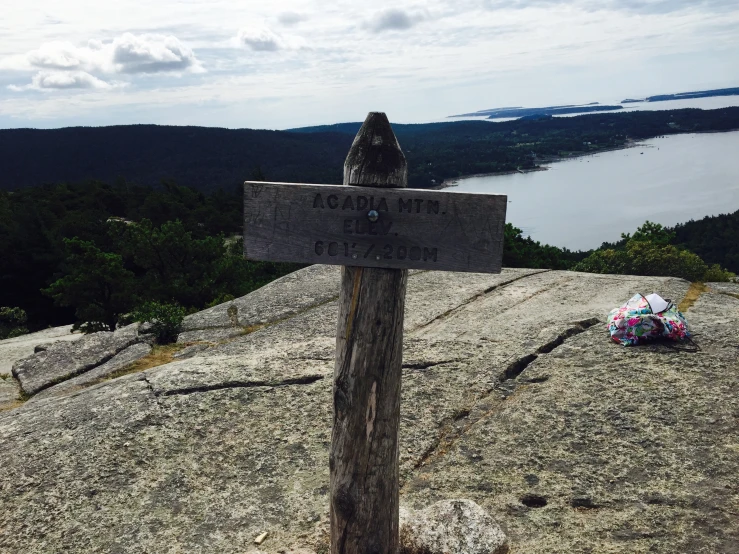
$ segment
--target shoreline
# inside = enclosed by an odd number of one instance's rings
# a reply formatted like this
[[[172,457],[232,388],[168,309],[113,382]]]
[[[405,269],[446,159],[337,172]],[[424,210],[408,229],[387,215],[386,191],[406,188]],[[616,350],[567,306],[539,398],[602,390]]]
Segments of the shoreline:
[[[650,140],[661,137],[666,137],[687,134],[708,134],[738,132],[739,128],[735,129],[698,131],[691,131],[683,133],[671,133],[667,135],[659,135],[637,141],[633,140],[628,140],[624,145],[615,147],[608,147],[591,152],[585,152],[570,156],[562,157],[561,156],[548,158],[542,161],[542,164],[534,168],[523,170],[513,170],[467,175],[443,181],[443,182],[429,189],[433,190],[439,190],[456,186],[462,180],[471,178],[501,176],[519,173],[523,174],[540,171],[546,171],[550,169],[550,164],[554,163],[598,154],[604,152],[618,151],[645,145],[644,142]]]
[[[487,173],[467,175],[446,180],[430,189],[432,190],[439,190],[455,186],[462,180],[472,178],[510,175],[519,173],[523,174],[542,171],[546,171],[550,169],[550,164],[598,154],[604,152],[617,151],[636,147],[643,144],[643,141],[633,141],[629,140],[627,143],[621,146],[604,148],[593,152],[585,152],[570,156],[564,157],[559,156],[545,159],[542,164],[534,168],[522,170],[511,170]],[[643,139],[647,141],[652,139]]]
[[[488,173],[483,173],[461,176],[448,181],[446,180],[430,188],[429,190],[439,190],[455,186],[459,181],[470,178],[485,177],[509,175],[519,173],[528,173],[548,170],[550,167],[542,165],[534,168],[523,170],[511,170]],[[548,161],[545,163],[552,163]]]

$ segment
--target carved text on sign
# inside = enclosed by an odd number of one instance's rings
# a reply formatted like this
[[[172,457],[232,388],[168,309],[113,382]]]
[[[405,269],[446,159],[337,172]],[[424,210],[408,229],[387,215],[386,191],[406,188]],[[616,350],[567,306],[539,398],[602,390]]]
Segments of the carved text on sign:
[[[325,202],[322,194],[318,193],[315,197],[313,203],[313,208],[327,209],[334,209],[364,211],[369,210],[384,211],[386,212],[390,210],[388,203],[384,197],[377,199],[373,196],[347,196],[343,198],[338,195],[332,194],[327,196]],[[421,213],[425,201],[425,213],[432,214],[439,214],[439,201],[409,198],[397,198],[397,212]]]
[[[425,247],[397,245],[387,244],[383,245],[379,251],[375,252],[375,244],[364,245],[355,242],[351,243],[346,242],[340,243],[334,241],[328,243],[318,240],[315,244],[315,253],[319,256],[326,254],[331,257],[341,256],[355,260],[362,259],[367,259],[374,255],[375,260],[394,260],[392,259],[402,260],[409,259],[415,261],[419,260],[436,262],[438,249]],[[348,259],[347,265],[353,265]]]
[[[343,225],[343,234],[372,235],[389,235],[393,222],[388,220],[370,221],[365,216],[368,211],[387,212],[391,210],[385,197],[376,198],[372,196],[359,195],[355,196],[348,195],[344,197],[334,194],[327,195],[325,199],[323,194],[315,194],[313,209],[326,209],[346,211],[346,210],[360,212],[361,216],[355,219],[345,219]],[[422,209],[428,214],[439,214],[439,201],[413,198],[397,198],[397,212],[421,213]]]
[[[382,188],[346,186],[247,182],[245,193],[245,253],[248,258],[261,260],[399,268],[421,268],[462,271],[495,272],[500,271],[506,196],[442,192],[402,188]]]

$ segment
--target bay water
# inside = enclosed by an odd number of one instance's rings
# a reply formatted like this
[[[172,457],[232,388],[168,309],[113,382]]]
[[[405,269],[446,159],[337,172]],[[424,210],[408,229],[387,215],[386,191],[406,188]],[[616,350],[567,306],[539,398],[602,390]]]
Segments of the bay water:
[[[590,155],[552,163],[546,171],[462,178],[445,191],[507,194],[509,202],[506,220],[521,229],[534,240],[574,250],[598,248],[604,241],[612,242],[619,239],[622,232],[632,233],[647,220],[668,225],[739,210],[739,131],[717,133],[682,134],[650,139],[629,148]]]

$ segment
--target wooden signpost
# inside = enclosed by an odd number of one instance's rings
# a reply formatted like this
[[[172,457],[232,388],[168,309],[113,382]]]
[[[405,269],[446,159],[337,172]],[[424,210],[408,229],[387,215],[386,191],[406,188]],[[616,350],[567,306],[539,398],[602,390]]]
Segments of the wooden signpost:
[[[342,265],[333,394],[334,418],[330,459],[331,554],[390,554],[398,551],[399,486],[398,481],[398,440],[404,307],[407,273],[409,268],[500,273],[507,196],[474,194],[407,189],[407,168],[405,158],[384,112],[369,114],[353,143],[344,166],[344,186],[253,182],[244,183],[244,252],[248,259]]]

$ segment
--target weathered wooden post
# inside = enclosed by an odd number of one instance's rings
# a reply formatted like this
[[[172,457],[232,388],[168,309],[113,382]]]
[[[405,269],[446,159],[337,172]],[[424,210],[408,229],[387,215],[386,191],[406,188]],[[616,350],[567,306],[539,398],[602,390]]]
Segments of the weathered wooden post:
[[[394,553],[398,547],[399,480],[398,471],[398,443],[404,310],[407,276],[407,269],[395,269],[346,266],[342,268],[333,392],[334,414],[330,461],[331,519],[331,554],[371,554]],[[408,185],[406,160],[384,113],[370,113],[356,137],[344,164],[344,185],[367,186],[381,188],[404,188]],[[376,211],[369,216],[376,221],[381,215]]]
[[[499,273],[501,269],[506,196],[407,189],[406,161],[385,114],[370,113],[355,139],[344,166],[344,186],[284,183],[246,182],[244,190],[244,250],[248,259],[342,265],[333,394],[334,414],[330,462],[331,504],[331,554],[395,554],[398,548],[398,439],[404,306],[408,269]]]

